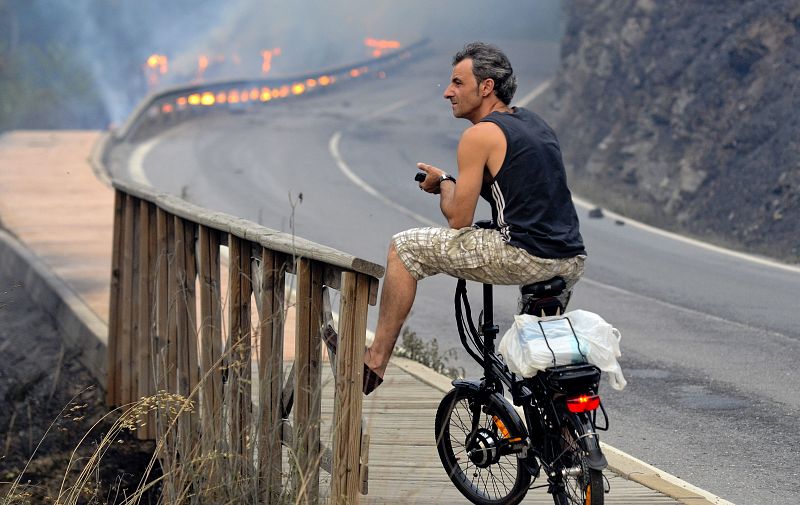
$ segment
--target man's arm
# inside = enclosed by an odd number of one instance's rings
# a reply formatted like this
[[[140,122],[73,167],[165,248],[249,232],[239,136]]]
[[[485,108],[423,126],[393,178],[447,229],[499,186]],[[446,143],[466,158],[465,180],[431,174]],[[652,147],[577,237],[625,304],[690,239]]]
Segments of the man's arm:
[[[505,138],[500,129],[492,123],[478,123],[465,131],[459,143],[457,155],[458,169],[458,183],[447,180],[439,184],[439,178],[445,173],[436,167],[419,162],[418,167],[429,174],[420,186],[426,191],[433,193],[440,191],[440,208],[450,227],[455,229],[471,226],[473,221],[483,179],[485,167],[496,159],[499,152],[505,153]]]

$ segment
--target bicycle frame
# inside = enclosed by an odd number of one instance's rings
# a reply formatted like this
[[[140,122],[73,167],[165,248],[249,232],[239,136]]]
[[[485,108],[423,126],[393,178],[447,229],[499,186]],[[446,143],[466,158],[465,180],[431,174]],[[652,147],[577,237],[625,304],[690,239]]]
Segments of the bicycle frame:
[[[547,381],[551,376],[539,374],[531,379],[519,378],[513,373],[495,352],[495,341],[500,329],[493,323],[493,285],[483,284],[483,314],[479,332],[474,325],[466,289],[466,281],[459,279],[455,296],[456,318],[460,339],[466,350],[484,368],[484,378],[480,381],[456,381],[456,387],[470,387],[484,394],[499,393],[502,397],[504,384],[511,393],[514,405],[523,409],[526,434],[530,442],[528,447],[544,466],[551,484],[556,476],[550,466],[561,458],[557,442],[558,434],[562,428],[562,415],[572,416],[572,424],[581,430],[582,444],[588,453],[588,463],[591,468],[602,470],[608,465],[600,449],[596,431],[596,413],[569,413],[566,404],[568,394],[556,390]],[[523,459],[534,477],[538,469],[535,459],[525,454]],[[605,418],[604,430],[608,428],[608,418],[601,404],[600,408]],[[553,367],[554,372],[568,371],[569,365],[565,367]]]

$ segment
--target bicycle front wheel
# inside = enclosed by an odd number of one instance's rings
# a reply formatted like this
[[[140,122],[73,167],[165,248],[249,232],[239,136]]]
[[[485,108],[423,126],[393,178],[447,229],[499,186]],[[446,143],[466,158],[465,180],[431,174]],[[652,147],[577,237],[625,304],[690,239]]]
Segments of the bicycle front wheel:
[[[604,485],[602,471],[589,467],[586,452],[580,441],[585,432],[584,427],[577,418],[570,417],[565,420],[560,439],[560,453],[556,470],[561,473],[561,479],[563,487],[559,486],[553,495],[555,505],[604,505]]]
[[[520,425],[519,419],[508,404],[497,394],[485,395],[483,402],[476,391],[466,388],[456,388],[447,394],[440,404],[437,412],[435,424],[437,450],[441,461],[451,480],[461,493],[472,502],[479,505],[516,505],[524,498],[531,480],[531,475],[514,452],[510,452],[510,444],[518,438],[523,442],[528,437]]]

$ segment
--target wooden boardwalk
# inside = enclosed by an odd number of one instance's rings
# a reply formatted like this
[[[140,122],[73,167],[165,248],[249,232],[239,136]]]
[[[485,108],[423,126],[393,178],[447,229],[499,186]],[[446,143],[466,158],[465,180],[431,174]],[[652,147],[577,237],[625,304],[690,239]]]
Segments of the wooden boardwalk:
[[[451,483],[439,460],[434,438],[434,419],[438,405],[445,393],[409,372],[414,366],[405,367],[407,360],[395,359],[388,369],[384,384],[364,400],[365,425],[370,436],[369,467],[369,494],[361,499],[363,504],[470,504]],[[612,491],[606,497],[606,504],[630,505],[643,504],[676,504],[675,500],[636,483],[625,479],[610,471],[605,471]],[[323,379],[325,386],[322,406],[323,440],[329,437],[330,425],[324,421],[332,419],[332,375],[329,367],[325,367]],[[530,490],[523,504],[553,504],[552,498],[542,489]],[[321,478],[326,481],[328,476],[324,471]]]
[[[97,132],[15,132],[0,137],[0,218],[7,229],[14,235],[103,320],[107,320],[109,279],[112,235],[113,191],[97,180],[86,160],[97,137]],[[424,374],[408,372],[421,367],[396,358],[387,370],[386,383],[364,401],[365,424],[371,437],[369,456],[369,494],[361,499],[364,504],[449,504],[468,503],[452,485],[440,464],[434,443],[433,427],[436,409],[448,385],[435,384]],[[679,502],[608,471],[611,492],[605,503],[629,505]],[[326,387],[322,402],[323,438],[329,440],[333,401],[332,376],[326,365],[324,380]],[[550,497],[541,490],[532,490],[523,503],[552,503]],[[323,471],[321,491],[327,490],[327,474]],[[684,503],[708,503],[685,499]]]

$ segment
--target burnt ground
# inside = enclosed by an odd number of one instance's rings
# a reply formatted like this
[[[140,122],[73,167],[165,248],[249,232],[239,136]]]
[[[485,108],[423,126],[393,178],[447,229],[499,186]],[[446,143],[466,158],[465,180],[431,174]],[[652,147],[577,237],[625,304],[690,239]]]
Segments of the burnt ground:
[[[68,487],[74,483],[78,474],[112,425],[112,419],[100,420],[108,411],[104,403],[104,395],[97,382],[72,353],[64,348],[54,320],[33,302],[20,281],[0,274],[0,406],[0,504],[53,503],[66,474]],[[88,504],[117,503],[139,486],[142,475],[152,455],[153,443],[136,441],[131,433],[121,432],[93,472],[77,503]],[[77,464],[67,473],[69,460],[83,436],[87,437],[76,452]],[[157,498],[154,493],[145,497],[140,503],[156,503]],[[12,491],[12,482],[22,473],[19,483]]]

